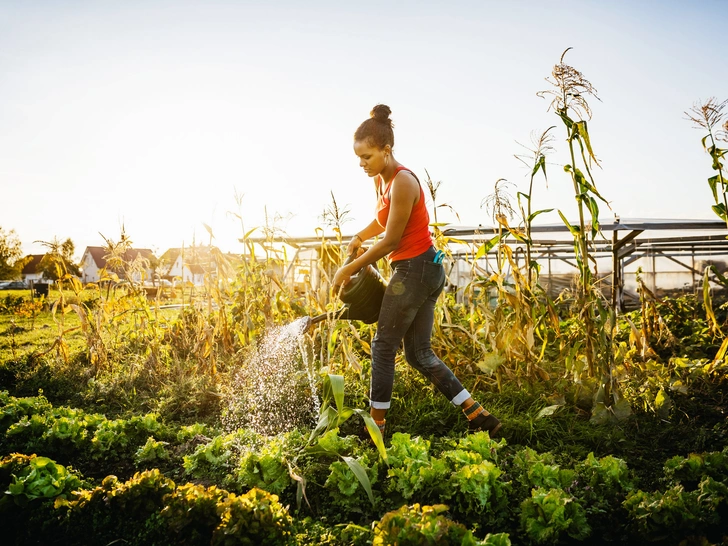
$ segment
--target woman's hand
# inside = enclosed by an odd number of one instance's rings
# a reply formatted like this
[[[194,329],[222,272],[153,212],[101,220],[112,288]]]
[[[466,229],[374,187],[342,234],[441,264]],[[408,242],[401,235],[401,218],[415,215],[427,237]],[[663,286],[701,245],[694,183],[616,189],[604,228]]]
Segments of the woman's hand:
[[[353,273],[348,266],[343,266],[337,270],[333,278],[332,282],[335,292],[339,292],[341,288],[347,284],[350,280],[351,276]]]
[[[358,257],[359,254],[358,252],[360,248],[361,250],[362,241],[361,237],[357,234],[351,240],[348,245],[346,250],[347,256],[350,256],[356,252]]]

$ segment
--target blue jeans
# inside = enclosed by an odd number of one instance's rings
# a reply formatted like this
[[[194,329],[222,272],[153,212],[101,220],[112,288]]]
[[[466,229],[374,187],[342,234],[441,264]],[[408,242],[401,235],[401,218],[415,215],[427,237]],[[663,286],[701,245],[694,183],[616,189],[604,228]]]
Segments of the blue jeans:
[[[395,355],[404,339],[406,361],[427,378],[455,405],[461,404],[471,396],[453,373],[435,354],[431,347],[431,337],[434,320],[434,310],[436,302],[444,287],[445,274],[443,265],[434,263],[435,249],[431,248],[414,258],[392,262],[393,274],[389,282],[382,302],[377,331],[372,344],[372,367],[370,391],[370,407],[377,409],[389,409],[391,402],[395,365]]]

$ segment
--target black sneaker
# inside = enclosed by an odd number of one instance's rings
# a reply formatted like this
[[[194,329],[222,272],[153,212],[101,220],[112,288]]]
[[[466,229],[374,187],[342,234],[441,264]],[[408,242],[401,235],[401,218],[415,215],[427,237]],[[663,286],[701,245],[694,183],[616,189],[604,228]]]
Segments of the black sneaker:
[[[485,412],[483,412],[469,422],[469,426],[468,427],[470,432],[487,431],[491,438],[501,429],[501,423],[497,418],[491,414],[485,415]]]

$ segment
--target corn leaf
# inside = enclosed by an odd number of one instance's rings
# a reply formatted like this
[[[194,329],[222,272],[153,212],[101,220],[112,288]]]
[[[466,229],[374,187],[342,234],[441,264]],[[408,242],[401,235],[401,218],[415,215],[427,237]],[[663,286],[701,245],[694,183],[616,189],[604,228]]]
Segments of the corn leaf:
[[[719,203],[721,204],[713,205],[711,208],[715,213],[718,217],[725,221],[727,221],[728,220],[728,216],[726,212],[725,206],[723,203]]]
[[[344,377],[340,375],[328,374],[328,380],[331,386],[331,390],[333,395],[338,413],[341,414],[344,409]]]
[[[703,286],[703,297],[706,316],[710,324],[713,331],[717,331],[719,327],[716,317],[713,311],[712,300],[710,292],[710,288],[709,273],[710,269],[706,268],[704,273]]]
[[[534,212],[528,217],[527,222],[532,222],[534,218],[543,213],[547,213],[553,211],[554,209],[552,208],[550,209],[544,209],[537,211]]]
[[[718,184],[720,180],[718,175],[716,175],[707,179],[712,192],[715,201],[718,202],[717,187]]]
[[[370,435],[382,459],[388,464],[388,459],[386,450],[380,429],[370,414],[363,410],[359,409],[355,409],[354,412],[361,416]]]
[[[558,212],[564,223],[570,232],[574,237],[579,237],[580,232],[580,228],[576,226],[572,226],[561,211],[559,210]]]
[[[358,461],[350,457],[342,456],[342,458],[357,478],[366,492],[373,507],[375,504],[370,481],[364,468]]]
[[[483,257],[493,248],[497,245],[500,240],[501,236],[497,235],[491,239],[481,245],[476,253],[475,258],[476,260]]]

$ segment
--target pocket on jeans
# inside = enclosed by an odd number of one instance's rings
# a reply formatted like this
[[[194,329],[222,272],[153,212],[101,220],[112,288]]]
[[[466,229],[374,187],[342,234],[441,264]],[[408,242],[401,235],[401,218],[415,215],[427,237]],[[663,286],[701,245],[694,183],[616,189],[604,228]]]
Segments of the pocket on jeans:
[[[423,284],[433,290],[437,289],[443,283],[445,275],[443,264],[439,264],[429,261],[423,263],[422,276],[421,280]]]

